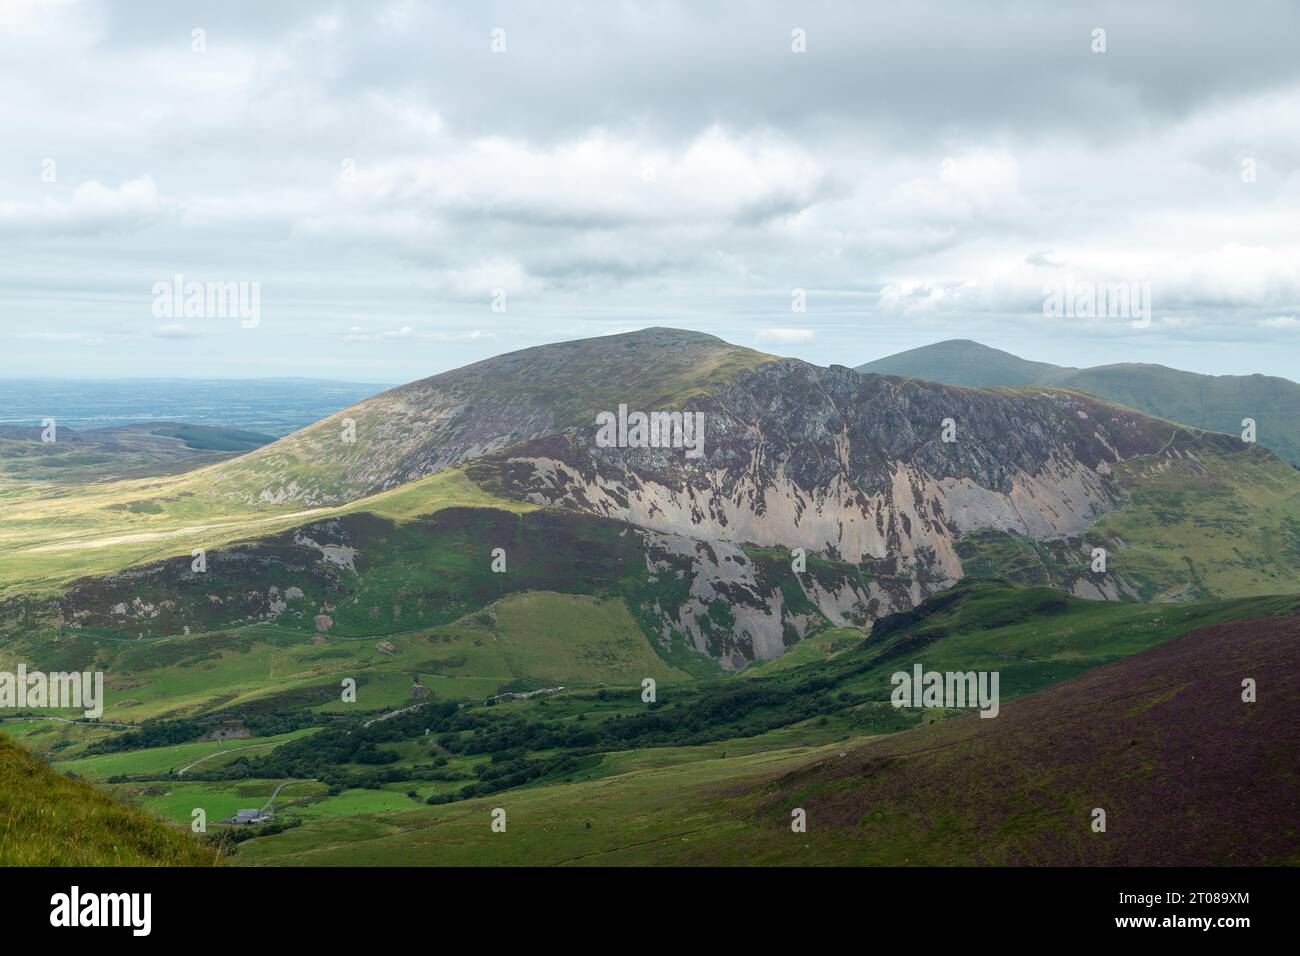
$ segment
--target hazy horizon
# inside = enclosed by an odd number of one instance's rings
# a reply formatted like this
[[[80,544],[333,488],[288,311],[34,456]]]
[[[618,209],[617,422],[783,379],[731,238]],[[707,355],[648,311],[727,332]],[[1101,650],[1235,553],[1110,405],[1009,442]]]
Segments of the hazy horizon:
[[[469,365],[481,360],[523,349],[507,348],[489,352],[460,364],[430,371],[402,381],[381,382],[365,379],[300,375],[262,375],[192,376],[122,375],[117,376],[11,375],[0,373],[0,382],[15,384],[26,382],[65,382],[70,384],[168,382],[196,384],[205,383],[299,382],[306,383],[364,385],[379,390],[392,388]],[[820,366],[839,365],[854,368],[907,351],[954,341],[971,341],[978,345],[1001,350],[1027,361],[1077,368],[1124,364],[1151,364],[1182,371],[1218,376],[1268,375],[1294,382],[1296,378],[1283,374],[1252,371],[1207,371],[1173,365],[1163,361],[1145,360],[1140,363],[1134,359],[1120,357],[1081,365],[1067,361],[1056,361],[1017,351],[1014,345],[1002,346],[964,336],[954,336],[947,338],[939,338],[854,360],[819,361],[790,349],[768,346],[756,349],[780,357],[798,359]],[[586,336],[563,339],[521,347],[525,349],[580,340]],[[682,331],[700,332],[705,330],[681,328]],[[0,404],[0,417],[5,411]]]

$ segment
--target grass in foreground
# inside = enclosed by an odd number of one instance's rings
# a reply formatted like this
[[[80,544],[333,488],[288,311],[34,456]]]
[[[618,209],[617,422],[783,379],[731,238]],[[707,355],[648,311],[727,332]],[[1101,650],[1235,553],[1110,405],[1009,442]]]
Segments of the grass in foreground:
[[[123,805],[85,782],[62,776],[0,735],[0,866],[217,866],[221,857],[190,838],[187,833],[161,821],[139,809]]]

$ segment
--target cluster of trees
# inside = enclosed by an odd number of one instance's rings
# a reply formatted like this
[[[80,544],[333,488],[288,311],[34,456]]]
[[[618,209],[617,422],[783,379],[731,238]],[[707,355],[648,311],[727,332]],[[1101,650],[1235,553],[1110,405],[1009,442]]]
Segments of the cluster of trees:
[[[286,743],[267,755],[241,756],[223,766],[194,774],[194,780],[268,777],[316,778],[334,787],[376,787],[406,780],[474,780],[455,794],[435,794],[434,803],[468,798],[522,785],[547,776],[565,776],[606,751],[662,746],[693,745],[760,733],[844,707],[849,701],[830,698],[837,680],[821,676],[789,686],[766,686],[758,683],[732,684],[687,693],[672,706],[650,705],[641,713],[616,715],[603,720],[576,720],[529,715],[486,708],[461,708],[452,702],[433,701],[406,714],[364,727],[359,720],[338,720],[305,737]],[[446,768],[448,757],[431,752],[428,764],[387,767],[401,759],[396,751],[382,744],[431,737],[444,752],[464,756],[491,755],[491,760],[476,767],[473,776]]]
[[[628,702],[630,691],[596,691],[588,699],[593,707],[573,715],[573,700],[554,717],[548,707],[513,708],[465,707],[450,701],[431,700],[407,713],[363,726],[365,717],[335,718],[314,733],[282,745],[269,753],[242,756],[216,769],[195,768],[194,779],[313,778],[325,783],[336,793],[351,787],[376,788],[412,781],[465,782],[457,791],[429,796],[428,803],[443,803],[484,795],[550,778],[562,778],[598,764],[606,752],[657,747],[697,745],[748,736],[884,699],[848,688],[879,664],[868,655],[847,654],[830,668],[811,676],[794,671],[752,681],[731,681],[675,691],[671,701],[617,709],[609,716],[606,701]],[[387,743],[430,740],[429,757],[413,764]],[[854,719],[893,727],[902,718],[890,707],[860,711]],[[449,764],[448,756],[489,757],[469,771]]]
[[[462,788],[454,793],[434,794],[425,801],[430,804],[441,804],[486,795],[524,785],[545,777],[564,777],[595,765],[603,758],[599,755],[582,758],[569,754],[542,759],[532,759],[516,754],[506,759],[496,760],[476,766],[475,773],[479,780]]]
[[[104,754],[166,746],[195,741],[221,726],[238,721],[246,727],[252,737],[272,736],[327,722],[330,718],[304,710],[267,713],[231,714],[190,719],[160,719],[145,721],[136,729],[117,734],[88,746],[85,752],[89,754]]]
[[[753,736],[847,706],[845,702],[832,700],[827,693],[838,685],[834,677],[809,679],[791,687],[765,686],[756,682],[740,686],[733,684],[689,696],[679,704],[666,707],[648,707],[644,713],[615,716],[599,722],[550,720],[511,715],[493,719],[471,712],[464,713],[459,727],[454,722],[439,738],[439,743],[449,751],[468,754],[492,754],[504,751],[560,751],[589,752],[703,744],[732,738]]]
[[[220,849],[230,855],[240,843],[254,838],[273,835],[301,826],[303,821],[296,817],[283,817],[258,825],[246,825],[234,826],[206,834],[204,838],[207,843]]]
[[[141,724],[139,729],[123,732],[89,745],[84,751],[88,754],[104,754],[171,745],[193,741],[209,731],[213,725],[211,721],[178,719],[174,720],[153,720]]]

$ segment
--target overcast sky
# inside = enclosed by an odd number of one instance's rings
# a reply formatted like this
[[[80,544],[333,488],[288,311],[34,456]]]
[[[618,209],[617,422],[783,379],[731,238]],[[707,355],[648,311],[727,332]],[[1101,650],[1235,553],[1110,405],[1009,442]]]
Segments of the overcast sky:
[[[1211,373],[1300,375],[1300,3],[1255,3],[609,3],[40,2],[0,1],[0,376],[305,376],[399,383],[524,346],[661,324],[696,329],[770,352],[848,366],[946,338],[971,338],[1034,359],[1075,366],[1140,360]],[[1043,315],[1045,291],[1065,281],[1151,284],[1152,321]],[[181,274],[186,281],[258,283],[260,310],[255,328],[234,315],[159,316],[155,285]],[[806,312],[793,311],[793,289],[806,289]]]

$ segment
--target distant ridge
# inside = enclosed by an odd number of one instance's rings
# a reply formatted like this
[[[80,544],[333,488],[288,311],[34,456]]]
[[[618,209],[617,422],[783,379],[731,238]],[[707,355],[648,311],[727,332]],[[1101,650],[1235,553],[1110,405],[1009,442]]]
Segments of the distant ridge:
[[[968,340],[958,338],[912,349],[858,366],[858,372],[900,376],[971,387],[1024,386],[1041,385],[1083,391],[1172,421],[1214,431],[1240,434],[1244,417],[1256,420],[1258,442],[1300,468],[1300,385],[1285,378],[1257,375],[1208,375],[1178,370],[1155,364],[1125,363],[1085,368],[1066,367],[1026,360],[1013,354]]]
[[[991,387],[1055,383],[1052,378],[1080,370],[1026,360],[1007,352],[964,339],[953,339],[901,352],[858,367],[856,371],[926,379],[942,383],[975,387]]]

